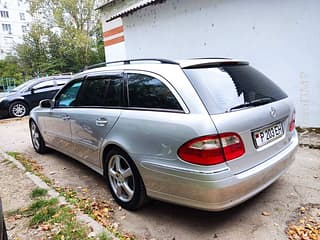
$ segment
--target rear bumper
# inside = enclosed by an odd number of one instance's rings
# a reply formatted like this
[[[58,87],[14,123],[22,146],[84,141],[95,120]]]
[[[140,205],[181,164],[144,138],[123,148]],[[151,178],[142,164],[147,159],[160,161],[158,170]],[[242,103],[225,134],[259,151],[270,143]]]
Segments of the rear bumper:
[[[230,174],[230,168],[223,173],[225,177],[221,178],[217,180],[216,174],[206,174],[200,173],[197,175],[190,176],[190,178],[182,177],[182,173],[173,174],[167,175],[163,170],[157,171],[162,179],[166,179],[166,187],[156,191],[151,185],[147,190],[148,195],[155,198],[187,206],[210,211],[220,211],[230,208],[243,202],[255,195],[270,185],[285,173],[294,160],[294,156],[298,146],[298,139],[296,133],[291,140],[290,145],[285,149],[273,157],[262,163],[248,170],[235,175]],[[163,185],[165,180],[162,180]]]

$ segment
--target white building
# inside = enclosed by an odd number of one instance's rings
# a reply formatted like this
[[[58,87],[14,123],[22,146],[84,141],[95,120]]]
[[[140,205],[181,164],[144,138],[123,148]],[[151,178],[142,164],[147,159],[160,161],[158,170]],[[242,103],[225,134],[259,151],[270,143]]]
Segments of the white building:
[[[203,0],[199,1],[189,0],[102,0],[97,7],[101,11],[103,26],[106,61],[129,58],[152,58],[157,57],[174,59],[198,57],[228,57],[247,60],[255,67],[262,71],[285,90],[295,103],[297,114],[297,125],[305,127],[320,127],[320,62],[319,58],[320,54],[320,1],[316,0],[273,0],[267,1],[245,0],[231,0],[227,1],[213,0]]]
[[[8,55],[15,55],[14,48],[15,45],[22,42],[23,38],[23,34],[28,31],[31,23],[31,17],[28,12],[29,8],[29,2],[26,0],[0,0],[0,59],[4,59]]]

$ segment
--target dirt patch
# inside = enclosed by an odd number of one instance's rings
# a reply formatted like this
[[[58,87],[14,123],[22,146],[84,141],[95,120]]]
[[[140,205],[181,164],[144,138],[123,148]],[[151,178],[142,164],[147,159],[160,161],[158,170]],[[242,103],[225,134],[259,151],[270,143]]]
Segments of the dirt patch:
[[[31,180],[26,177],[22,171],[18,169],[15,165],[1,155],[0,156],[0,183],[1,181],[0,195],[2,199],[3,204],[3,208],[5,212],[15,210],[26,206],[31,203],[30,193],[32,189],[36,187],[36,186]]]

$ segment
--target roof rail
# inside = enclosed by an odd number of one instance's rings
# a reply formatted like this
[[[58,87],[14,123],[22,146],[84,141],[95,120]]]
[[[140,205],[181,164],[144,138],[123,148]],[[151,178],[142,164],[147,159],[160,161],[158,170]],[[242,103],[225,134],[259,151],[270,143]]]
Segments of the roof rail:
[[[131,64],[133,62],[137,62],[142,61],[140,62],[149,61],[154,61],[159,62],[163,64],[174,64],[178,65],[179,63],[176,62],[171,60],[166,59],[150,58],[144,58],[140,59],[133,59],[123,60],[108,62],[104,62],[96,64],[95,64],[88,66],[85,67],[84,70],[92,69],[98,67],[106,66],[112,64],[120,63],[125,64]]]

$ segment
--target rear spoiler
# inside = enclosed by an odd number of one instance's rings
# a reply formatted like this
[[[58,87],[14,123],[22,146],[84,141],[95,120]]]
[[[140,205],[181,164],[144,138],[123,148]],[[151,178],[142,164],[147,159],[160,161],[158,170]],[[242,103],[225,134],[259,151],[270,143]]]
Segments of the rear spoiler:
[[[183,70],[184,69],[189,69],[202,68],[219,67],[226,66],[243,65],[249,65],[249,62],[243,61],[225,61],[223,62],[210,62],[195,64],[187,66],[181,66]]]

